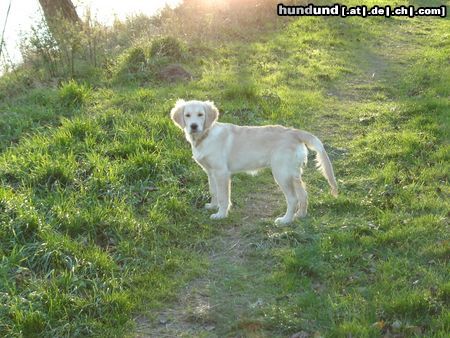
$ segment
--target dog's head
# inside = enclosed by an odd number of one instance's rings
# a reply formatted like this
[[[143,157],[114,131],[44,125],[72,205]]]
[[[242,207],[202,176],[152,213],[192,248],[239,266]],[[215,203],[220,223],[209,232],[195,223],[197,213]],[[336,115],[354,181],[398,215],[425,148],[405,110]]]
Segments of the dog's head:
[[[209,101],[198,101],[194,100],[190,101],[178,100],[175,105],[170,114],[171,118],[178,127],[190,134],[200,133],[211,127],[217,120],[219,113],[213,102]]]

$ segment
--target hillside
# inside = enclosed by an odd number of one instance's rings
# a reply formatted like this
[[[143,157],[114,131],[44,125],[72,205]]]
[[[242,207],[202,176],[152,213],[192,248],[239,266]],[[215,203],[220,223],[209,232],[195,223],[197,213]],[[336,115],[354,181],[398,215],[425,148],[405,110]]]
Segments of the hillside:
[[[221,16],[200,17],[199,22],[212,22],[212,29],[186,26],[187,38],[176,24],[166,35],[144,39],[140,36],[114,57],[114,63],[92,68],[78,60],[73,74],[62,66],[52,76],[45,64],[33,63],[41,72],[29,67],[0,78],[0,335],[7,337],[107,336],[266,337],[356,337],[443,337],[450,331],[449,300],[449,209],[450,23],[448,18],[338,18],[332,17],[274,18],[263,10],[258,17],[236,21],[231,25]],[[284,211],[284,200],[268,171],[254,177],[242,174],[233,178],[233,208],[228,220],[212,222],[202,206],[208,200],[206,176],[192,160],[190,147],[167,116],[177,98],[213,100],[221,111],[220,120],[243,125],[281,124],[307,130],[321,137],[332,160],[341,192],[337,199],[328,194],[327,184],[309,161],[305,174],[310,200],[309,216],[287,227],[275,226],[272,221]],[[173,82],[161,77],[160,70],[177,63],[193,77]],[[185,9],[166,13],[158,19],[173,23]],[[420,1],[400,2],[419,5]],[[369,2],[381,5],[387,1]]]

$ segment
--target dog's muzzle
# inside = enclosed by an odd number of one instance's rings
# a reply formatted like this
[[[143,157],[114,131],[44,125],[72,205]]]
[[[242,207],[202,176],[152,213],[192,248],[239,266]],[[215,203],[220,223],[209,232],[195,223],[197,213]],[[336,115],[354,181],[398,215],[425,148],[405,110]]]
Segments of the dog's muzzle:
[[[194,123],[190,125],[190,129],[192,133],[195,133],[199,131],[198,125],[195,123]]]

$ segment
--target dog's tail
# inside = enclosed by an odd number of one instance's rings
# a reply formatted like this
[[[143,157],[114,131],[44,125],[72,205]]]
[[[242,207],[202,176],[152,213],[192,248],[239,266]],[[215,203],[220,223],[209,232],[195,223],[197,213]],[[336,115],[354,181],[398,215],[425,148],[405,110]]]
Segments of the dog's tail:
[[[327,180],[331,188],[331,194],[337,197],[338,193],[337,183],[334,174],[333,168],[327,153],[324,148],[323,144],[317,137],[310,133],[305,131],[298,130],[296,133],[298,138],[300,142],[305,143],[307,147],[318,153],[316,154],[317,168],[323,175]]]

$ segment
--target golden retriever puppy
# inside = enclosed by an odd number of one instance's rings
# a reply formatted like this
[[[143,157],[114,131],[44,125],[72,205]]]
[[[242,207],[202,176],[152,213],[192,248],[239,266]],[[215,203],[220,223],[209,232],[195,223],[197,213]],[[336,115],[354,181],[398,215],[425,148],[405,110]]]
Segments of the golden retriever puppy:
[[[287,209],[285,215],[276,219],[276,223],[286,224],[292,222],[295,218],[307,216],[307,194],[301,178],[302,171],[301,166],[307,162],[307,147],[317,152],[317,158],[318,167],[330,185],[332,195],[337,196],[338,190],[331,163],[321,141],[315,136],[307,132],[277,125],[265,126],[241,126],[217,122],[219,113],[213,102],[207,101],[190,101],[178,100],[170,115],[174,123],[185,132],[186,138],[191,145],[194,159],[204,170],[208,176],[211,198],[211,202],[204,205],[208,209],[218,208],[217,212],[211,215],[211,219],[221,219],[227,217],[230,206],[230,178],[233,173],[240,172],[249,172],[268,167],[272,169],[273,176],[283,192],[287,203]]]

